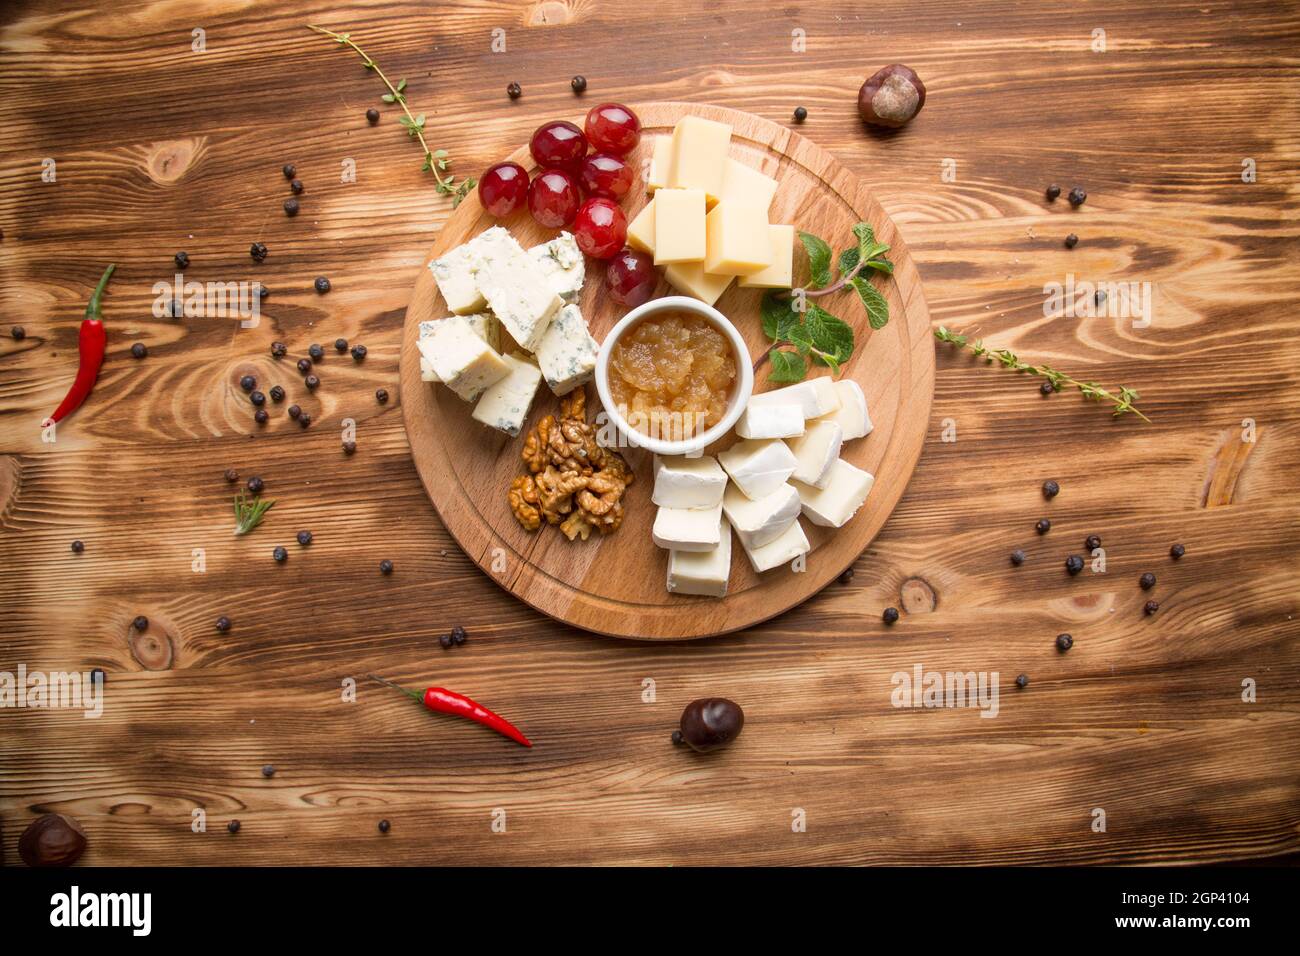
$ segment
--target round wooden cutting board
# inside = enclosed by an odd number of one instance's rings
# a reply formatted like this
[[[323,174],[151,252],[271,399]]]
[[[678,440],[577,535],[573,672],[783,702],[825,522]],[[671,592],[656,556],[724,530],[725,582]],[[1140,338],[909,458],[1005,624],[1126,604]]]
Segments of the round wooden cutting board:
[[[471,419],[472,407],[444,387],[421,382],[417,339],[419,322],[450,314],[425,264],[420,268],[405,322],[401,362],[402,407],[415,463],[437,513],[464,550],[500,585],[538,610],[577,627],[614,636],[648,640],[691,639],[721,634],[753,625],[793,607],[831,582],[865,549],[896,505],[914,468],[924,440],[933,393],[935,362],[929,315],[914,263],[895,227],[863,183],[826,152],[787,128],[737,110],[681,103],[633,105],[643,124],[643,138],[629,161],[644,170],[657,137],[670,135],[673,125],[688,112],[732,125],[732,155],[780,181],[769,220],[822,236],[837,252],[853,244],[851,225],[869,221],[880,241],[890,244],[895,275],[874,280],[890,305],[890,323],[880,331],[870,331],[863,307],[852,290],[825,297],[818,303],[854,326],[857,347],[843,374],[857,380],[865,393],[874,431],[864,438],[845,443],[842,457],[876,476],[875,484],[862,510],[842,529],[820,528],[801,518],[813,547],[802,572],[783,567],[756,575],[735,539],[728,595],[720,599],[672,595],[665,590],[667,552],[653,545],[652,456],[638,449],[622,450],[638,477],[625,493],[626,519],[613,535],[569,542],[555,526],[528,533],[515,520],[505,497],[512,479],[525,471],[520,455],[525,436],[512,439]],[[734,283],[715,305],[737,325],[756,361],[769,345],[760,326],[760,290],[738,288]],[[627,310],[610,300],[603,286],[604,264],[589,259],[580,306],[598,342]],[[474,192],[454,211],[424,263],[465,242],[497,222],[483,212]],[[524,210],[501,222],[525,248],[559,234],[536,225]],[[558,400],[542,385],[527,426],[558,410]],[[648,199],[638,187],[623,203],[629,222]],[[534,165],[525,145],[508,158],[533,171]],[[795,281],[807,281],[807,259],[796,251]],[[765,362],[756,373],[755,393],[770,389]],[[588,385],[589,418],[600,410],[593,383]],[[809,375],[830,374],[818,365]],[[660,294],[673,292],[661,281]],[[708,450],[715,454],[729,439]]]

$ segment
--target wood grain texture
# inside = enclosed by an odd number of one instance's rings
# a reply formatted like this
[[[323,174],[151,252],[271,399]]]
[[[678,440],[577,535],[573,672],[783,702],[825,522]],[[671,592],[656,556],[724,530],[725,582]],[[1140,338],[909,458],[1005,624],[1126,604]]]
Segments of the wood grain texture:
[[[28,818],[48,808],[76,815],[90,836],[85,863],[1152,863],[1264,858],[1300,850],[1300,663],[1298,656],[1300,269],[1300,76],[1296,3],[879,3],[864,11],[838,4],[536,3],[87,4],[39,0],[5,6],[0,37],[0,329],[22,323],[26,339],[0,343],[0,669],[106,669],[109,694],[100,720],[65,711],[0,710],[0,814],[7,861]],[[459,172],[472,175],[516,147],[542,119],[576,113],[568,77],[588,76],[586,102],[670,100],[730,106],[785,124],[796,104],[810,110],[801,132],[864,179],[908,242],[935,321],[1094,379],[1137,387],[1153,424],[1110,420],[1104,409],[940,349],[931,427],[914,480],[846,585],[833,584],[796,610],[736,635],[692,644],[615,642],[559,625],[503,594],[442,529],[414,469],[397,402],[376,403],[377,386],[396,394],[402,325],[412,277],[449,215],[389,108],[374,129],[362,117],[380,91],[358,62],[301,26],[312,21],[349,29],[408,89]],[[260,328],[240,331],[231,320],[151,318],[152,283],[171,276],[178,248],[193,258],[187,279],[263,279],[272,290]],[[109,258],[121,264],[106,302],[111,351],[92,401],[45,446],[37,428],[70,380],[84,298]],[[340,703],[341,680],[366,672],[460,688],[517,721],[538,744],[531,752],[373,689]],[[1043,285],[1078,279],[1152,282],[1156,310],[1147,330],[1115,318],[1044,319]],[[924,668],[1000,672],[1000,713],[891,707],[893,673]],[[930,89],[924,113],[896,135],[864,131],[854,109],[863,76],[892,61],[912,65]],[[738,746],[703,759],[667,745],[681,707],[705,693],[742,701],[748,721]],[[263,476],[277,505],[253,536],[231,536],[225,467]],[[283,386],[316,420],[306,432],[277,414],[259,431],[236,381],[244,372]],[[370,348],[364,364],[328,355],[314,395],[267,348],[278,338],[297,356],[340,335]],[[1104,538],[1108,573],[1067,578],[1061,564],[1093,532]],[[280,164],[293,161],[307,185],[301,216],[285,219]],[[1042,200],[1049,181],[1089,190],[1080,210]],[[1154,570],[1161,612],[1145,618],[1137,576]],[[132,651],[129,622],[143,612],[156,643]],[[435,636],[459,622],[471,642],[444,654]],[[357,421],[357,455],[339,453],[341,419]],[[1207,496],[1217,473],[1232,474],[1230,496]],[[1244,418],[1256,423],[1254,450],[1240,452]],[[246,248],[260,238],[272,253],[255,267]],[[887,604],[906,612],[891,630],[879,622]],[[1051,476],[1064,490],[1048,504],[1038,486]],[[208,832],[190,832],[194,808],[207,809]],[[42,159],[57,160],[57,183],[41,182]],[[206,29],[207,53],[190,51],[194,28]],[[191,572],[192,548],[206,549],[206,572]],[[1076,645],[1062,656],[1051,644],[1066,629]],[[491,53],[492,29],[505,29],[506,53]],[[299,527],[316,532],[309,550],[292,544]],[[328,297],[310,291],[317,274],[334,281]],[[807,832],[791,832],[793,809],[806,810]],[[283,567],[269,561],[274,544],[292,549]],[[358,181],[338,181],[349,157]]]
[[[450,314],[429,269],[419,269],[406,317],[401,367],[404,418],[418,472],[446,528],[483,571],[513,595],[562,622],[612,636],[649,640],[694,639],[740,630],[780,614],[819,591],[854,561],[888,518],[912,474],[926,434],[934,380],[934,355],[929,316],[917,271],[904,243],[864,183],[810,141],[772,122],[735,110],[675,103],[633,104],[643,125],[642,141],[627,160],[637,169],[647,168],[655,137],[667,136],[688,112],[732,127],[731,157],[780,181],[769,217],[851,246],[853,224],[867,220],[880,241],[889,244],[894,273],[880,288],[890,305],[891,324],[873,333],[851,288],[824,302],[854,327],[856,350],[842,374],[862,387],[874,426],[871,436],[845,444],[841,457],[876,477],[867,504],[846,528],[826,529],[801,521],[813,549],[798,572],[784,566],[759,576],[736,544],[727,596],[715,599],[670,594],[665,589],[667,552],[653,545],[653,455],[632,447],[623,452],[638,478],[625,494],[626,517],[617,534],[572,543],[553,528],[530,534],[519,527],[504,494],[524,466],[519,457],[525,438],[512,439],[484,428],[470,418],[471,408],[448,390],[422,383],[416,342],[420,323]],[[771,346],[761,329],[760,291],[733,285],[715,303],[744,336],[751,364]],[[604,289],[602,264],[590,259],[579,307],[599,342],[627,311],[612,301]],[[436,259],[496,224],[472,195],[452,215],[427,258]],[[525,248],[552,239],[556,232],[539,226],[522,210],[503,223]],[[542,415],[559,413],[559,402],[543,388],[528,420],[531,428]],[[647,202],[639,190],[622,203],[628,217],[635,216]],[[526,145],[509,158],[534,172]],[[755,393],[772,389],[764,366],[756,376]],[[715,455],[735,441],[730,435],[706,450]],[[601,406],[591,385],[592,418]],[[659,294],[674,291],[661,279]],[[801,261],[798,282],[808,274]]]

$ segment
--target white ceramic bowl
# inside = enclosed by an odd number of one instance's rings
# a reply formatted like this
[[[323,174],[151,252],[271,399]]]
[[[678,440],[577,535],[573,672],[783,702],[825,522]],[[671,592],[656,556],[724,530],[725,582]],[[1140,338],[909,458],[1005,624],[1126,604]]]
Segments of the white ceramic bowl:
[[[748,349],[742,336],[729,319],[716,309],[696,299],[684,296],[668,296],[647,302],[635,308],[616,324],[606,337],[599,350],[595,373],[597,390],[606,414],[617,428],[622,440],[634,447],[643,448],[659,455],[681,455],[697,453],[725,435],[735,424],[745,408],[753,389],[753,371]],[[730,342],[737,367],[737,376],[726,412],[721,419],[699,435],[680,441],[671,441],[647,435],[630,426],[613,403],[609,386],[609,367],[613,347],[627,330],[647,316],[666,311],[681,311],[700,316],[724,334]]]

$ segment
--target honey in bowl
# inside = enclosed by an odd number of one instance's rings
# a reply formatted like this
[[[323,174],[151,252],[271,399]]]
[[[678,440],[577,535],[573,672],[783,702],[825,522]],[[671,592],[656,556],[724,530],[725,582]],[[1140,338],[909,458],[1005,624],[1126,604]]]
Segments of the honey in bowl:
[[[698,436],[724,417],[736,378],[735,356],[728,337],[705,319],[687,311],[669,310],[650,314],[626,331],[614,345],[610,357],[609,386],[611,397],[628,425],[644,435],[667,441],[680,441]]]

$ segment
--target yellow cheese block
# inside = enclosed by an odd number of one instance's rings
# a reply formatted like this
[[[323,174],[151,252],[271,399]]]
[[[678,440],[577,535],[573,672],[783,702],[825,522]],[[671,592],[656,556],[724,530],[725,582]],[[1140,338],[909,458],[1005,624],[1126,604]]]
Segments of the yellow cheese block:
[[[671,175],[672,136],[659,136],[654,140],[652,157],[646,177],[647,185],[647,191],[652,194],[659,188],[667,186]]]
[[[714,275],[705,272],[701,262],[677,262],[668,265],[665,271],[665,277],[677,290],[697,298],[709,305],[713,305],[731,283],[733,277],[729,275]]]
[[[757,203],[766,213],[778,187],[778,181],[733,158],[728,158],[726,162],[721,194],[718,201],[741,200]]]
[[[730,125],[687,115],[676,124],[672,138],[671,163],[668,185],[673,188],[690,188],[701,189],[711,198],[715,199],[721,196],[731,133]]]
[[[706,254],[705,193],[699,189],[660,188],[655,195],[655,236],[654,245],[655,264],[704,260]]]
[[[648,204],[643,208],[631,222],[627,229],[626,242],[633,249],[653,255],[655,250],[655,199],[652,197]]]
[[[793,225],[775,224],[769,226],[772,249],[772,262],[768,267],[756,273],[741,277],[738,283],[740,287],[792,289],[792,266],[795,231]]]
[[[718,274],[745,275],[764,270],[772,262],[772,247],[765,208],[755,203],[742,200],[727,201],[723,200],[706,217],[706,251],[704,268],[707,273]]]

